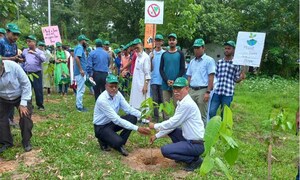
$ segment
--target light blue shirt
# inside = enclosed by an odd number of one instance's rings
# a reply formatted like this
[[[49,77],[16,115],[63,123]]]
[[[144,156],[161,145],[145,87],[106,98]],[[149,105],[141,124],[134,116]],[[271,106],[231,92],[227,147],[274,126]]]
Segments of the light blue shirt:
[[[178,127],[182,127],[182,133],[183,137],[187,140],[203,140],[205,131],[204,126],[204,124],[202,120],[200,111],[197,105],[188,93],[182,100],[177,102],[177,105],[174,116],[167,120],[160,123],[154,124],[154,128],[159,131],[155,136],[158,138],[162,137],[168,134]]]
[[[191,60],[189,67],[186,74],[191,77],[190,84],[190,86],[196,87],[203,86],[208,86],[208,75],[211,74],[215,74],[216,70],[216,67],[214,59],[209,56],[208,56],[205,54],[203,54],[201,58],[197,59],[195,58]]]
[[[7,100],[15,100],[21,96],[21,100],[20,105],[25,106],[27,106],[27,101],[31,100],[32,93],[31,86],[29,79],[24,71],[21,67],[20,65],[15,62],[11,61],[3,61],[5,70],[1,77],[1,74],[0,77],[0,97]]]
[[[91,76],[92,76],[94,71],[108,72],[109,70],[110,59],[110,55],[100,47],[97,47],[96,50],[91,51],[91,52],[88,57],[87,62],[88,60],[87,69],[87,73]]]
[[[151,84],[161,85],[162,83],[162,77],[161,77],[159,69],[160,69],[161,56],[165,51],[162,49],[159,51],[154,50],[153,52],[154,58],[153,56],[152,63],[153,69],[151,73]]]
[[[119,92],[113,97],[110,96],[107,91],[104,91],[98,98],[95,105],[94,112],[93,123],[96,125],[105,125],[111,122],[126,129],[133,130],[137,130],[139,127],[135,125],[126,120],[121,118],[118,114],[119,110],[122,109],[126,113],[135,116],[138,118],[142,117],[141,116],[141,112],[135,109],[129,105],[121,93]]]
[[[74,50],[74,76],[76,76],[80,74],[80,71],[78,65],[77,66],[76,55],[80,60],[80,62],[83,72],[84,70],[86,74],[86,70],[87,62],[85,52],[83,46],[80,44],[78,44]]]

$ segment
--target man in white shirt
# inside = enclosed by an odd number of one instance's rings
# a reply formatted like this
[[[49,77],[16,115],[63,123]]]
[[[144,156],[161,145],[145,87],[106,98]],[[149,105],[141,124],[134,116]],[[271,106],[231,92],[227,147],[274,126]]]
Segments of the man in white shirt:
[[[205,131],[203,122],[201,118],[201,114],[199,110],[197,105],[188,93],[189,91],[188,82],[184,77],[180,77],[175,80],[173,87],[173,91],[174,97],[177,101],[177,105],[174,116],[167,120],[160,123],[149,123],[150,129],[154,129],[160,131],[149,139],[151,144],[158,138],[168,135],[171,139],[173,143],[161,147],[161,151],[164,157],[175,160],[177,162],[183,162],[188,164],[184,169],[187,171],[192,171],[196,169],[201,166],[203,160],[199,157],[204,151],[204,146],[203,139]]]
[[[22,144],[26,152],[31,151],[32,147],[30,141],[32,134],[33,123],[31,118],[32,112],[32,106],[31,101],[32,93],[31,84],[26,74],[20,65],[12,61],[2,61],[1,56],[0,57],[0,146],[0,153],[4,152],[4,151],[13,146],[13,138],[10,129],[8,120],[11,111],[15,106],[19,111],[20,117],[20,121],[19,123],[21,131],[22,139]]]
[[[95,105],[93,121],[94,125],[95,135],[98,139],[99,144],[101,149],[105,151],[109,151],[110,150],[109,146],[120,152],[122,155],[127,156],[128,152],[124,149],[123,145],[125,145],[130,134],[132,130],[138,131],[141,134],[147,135],[150,134],[150,129],[145,127],[139,127],[135,125],[137,122],[137,118],[141,118],[141,112],[130,106],[126,101],[122,94],[118,90],[118,80],[116,76],[109,74],[106,79],[106,83],[105,87],[106,89],[98,98]],[[121,117],[118,115],[119,109],[122,109],[127,115]],[[122,130],[120,135],[115,132]]]

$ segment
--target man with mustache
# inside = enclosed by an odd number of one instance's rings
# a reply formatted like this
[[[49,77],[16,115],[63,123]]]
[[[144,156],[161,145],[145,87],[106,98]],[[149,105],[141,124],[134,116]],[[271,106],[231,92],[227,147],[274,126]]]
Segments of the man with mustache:
[[[177,105],[174,116],[167,120],[160,123],[149,123],[149,128],[160,131],[149,139],[151,144],[157,139],[168,135],[171,139],[173,143],[165,145],[161,147],[161,151],[164,157],[175,160],[177,162],[183,162],[188,165],[183,170],[189,171],[193,171],[198,168],[202,164],[202,160],[199,156],[204,152],[204,145],[203,140],[205,131],[203,122],[201,116],[200,112],[197,105],[188,93],[189,92],[188,81],[184,77],[180,77],[175,80],[173,87],[173,92],[175,100],[177,100]]]

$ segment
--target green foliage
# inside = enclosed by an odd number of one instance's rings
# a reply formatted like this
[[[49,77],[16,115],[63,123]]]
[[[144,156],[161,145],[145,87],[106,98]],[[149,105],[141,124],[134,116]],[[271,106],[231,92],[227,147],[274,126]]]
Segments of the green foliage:
[[[174,115],[175,113],[175,107],[173,99],[171,99],[170,102],[167,102],[167,101],[159,105],[159,112],[163,112],[168,116],[170,117]]]
[[[153,117],[154,115],[154,108],[158,108],[158,104],[154,101],[153,100],[152,98],[149,98],[145,100],[141,103],[141,107],[140,110],[142,113],[141,119],[142,117],[142,119],[150,117]]]
[[[34,78],[39,78],[39,76],[38,75],[34,73],[29,73],[31,74],[27,74],[28,77],[31,82],[33,82]]]
[[[0,0],[0,20],[1,24],[5,25],[7,23],[15,17],[17,16],[17,11],[19,3],[14,0]]]
[[[223,147],[229,146],[229,147],[223,156],[226,161],[230,166],[234,165],[238,157],[239,150],[238,145],[235,141],[232,136],[232,128],[233,126],[232,113],[229,107],[225,106],[224,111],[223,122],[220,116],[216,116],[212,118],[207,124],[204,137],[204,141],[205,151],[204,153],[205,157],[200,169],[200,174],[205,175],[209,173],[213,168],[216,165],[222,170],[228,179],[232,179],[232,176],[231,176],[227,166],[216,153],[216,146]],[[217,149],[222,149],[221,147]]]

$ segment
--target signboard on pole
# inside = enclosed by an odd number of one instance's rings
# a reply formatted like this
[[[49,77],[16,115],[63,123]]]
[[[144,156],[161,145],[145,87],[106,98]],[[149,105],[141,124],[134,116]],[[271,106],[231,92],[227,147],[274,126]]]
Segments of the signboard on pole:
[[[47,46],[50,45],[55,45],[56,42],[62,42],[61,39],[61,38],[58,26],[50,26],[46,27],[42,27],[42,31],[45,43]]]
[[[145,26],[144,47],[147,48],[153,48],[154,46],[154,39],[153,35],[154,37],[156,33],[156,25],[154,24],[146,24]]]
[[[244,32],[240,31],[238,34],[236,46],[233,60],[233,64],[240,65],[259,67],[260,65],[262,54],[263,52],[265,39],[266,33],[256,32]]]
[[[163,24],[164,4],[164,2],[162,1],[145,1],[145,24]]]

